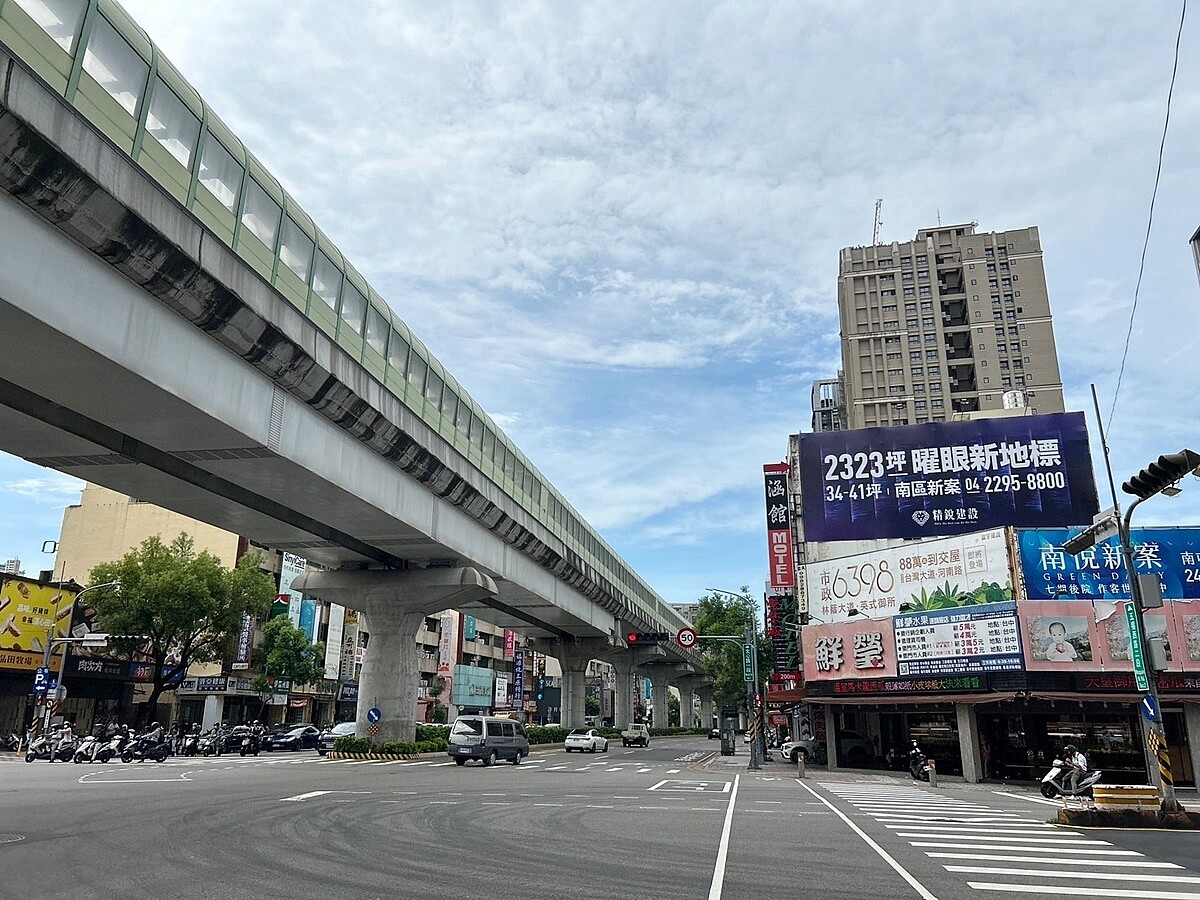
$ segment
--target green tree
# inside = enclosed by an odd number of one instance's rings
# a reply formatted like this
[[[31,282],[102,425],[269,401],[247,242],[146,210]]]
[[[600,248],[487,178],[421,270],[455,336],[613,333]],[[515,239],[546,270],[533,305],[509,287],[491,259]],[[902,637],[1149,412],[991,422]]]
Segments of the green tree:
[[[588,696],[585,700],[585,716],[600,716],[602,708],[600,698],[593,696]]]
[[[431,711],[432,722],[439,724],[443,724],[447,722],[448,716],[448,708],[442,701],[442,697],[447,687],[447,683],[445,679],[441,677],[435,677],[432,683],[429,691],[429,695],[433,700]]]
[[[742,636],[748,627],[757,622],[759,612],[747,586],[741,586],[736,597],[723,593],[711,593],[699,599],[699,609],[693,626],[699,635],[725,635]],[[746,706],[747,692],[740,645],[726,641],[701,641],[700,645],[708,674],[714,678],[714,700],[718,706]],[[765,637],[759,636],[757,649],[760,679],[770,671],[770,646]]]
[[[144,636],[135,644],[154,665],[154,681],[142,715],[147,721],[155,717],[160,694],[166,689],[168,676],[174,671],[185,670],[194,663],[217,662],[229,656],[244,615],[266,615],[275,591],[273,579],[259,569],[259,554],[246,554],[233,569],[226,569],[211,552],[196,552],[192,538],[184,533],[168,545],[155,535],[118,560],[99,564],[89,573],[93,584],[117,580],[121,587],[96,590],[89,596],[102,629],[113,634]]]
[[[673,694],[668,694],[668,726],[678,726],[682,725],[680,714],[680,701],[678,697]]]
[[[289,679],[294,686],[313,683],[324,675],[324,646],[311,644],[305,631],[293,625],[287,616],[277,616],[264,625],[262,639],[254,651],[254,662],[260,673],[254,677],[254,689],[263,695],[263,709],[272,690],[269,677]]]

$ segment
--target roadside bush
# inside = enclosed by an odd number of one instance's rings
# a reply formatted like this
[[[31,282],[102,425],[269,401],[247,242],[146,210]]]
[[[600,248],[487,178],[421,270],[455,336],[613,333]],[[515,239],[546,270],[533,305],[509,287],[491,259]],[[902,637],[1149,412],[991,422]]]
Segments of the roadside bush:
[[[547,744],[563,742],[570,729],[561,727],[527,726],[526,731],[530,744]]]
[[[336,739],[333,746],[333,750],[337,752],[360,753],[372,752],[373,746],[369,739],[347,735]]]

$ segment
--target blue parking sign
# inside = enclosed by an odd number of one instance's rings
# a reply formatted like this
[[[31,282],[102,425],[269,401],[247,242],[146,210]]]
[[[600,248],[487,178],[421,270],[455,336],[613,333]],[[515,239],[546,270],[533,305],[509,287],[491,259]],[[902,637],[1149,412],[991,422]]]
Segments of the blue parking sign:
[[[43,667],[39,667],[35,670],[34,683],[34,692],[39,694],[44,693],[48,690],[50,672],[49,668]]]

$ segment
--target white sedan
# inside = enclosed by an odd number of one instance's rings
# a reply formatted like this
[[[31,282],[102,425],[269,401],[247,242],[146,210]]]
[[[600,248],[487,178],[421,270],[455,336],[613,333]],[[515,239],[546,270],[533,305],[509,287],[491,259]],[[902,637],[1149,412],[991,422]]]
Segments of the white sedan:
[[[575,729],[565,737],[565,749],[567,753],[576,750],[582,752],[608,752],[608,739],[603,736],[595,729]]]

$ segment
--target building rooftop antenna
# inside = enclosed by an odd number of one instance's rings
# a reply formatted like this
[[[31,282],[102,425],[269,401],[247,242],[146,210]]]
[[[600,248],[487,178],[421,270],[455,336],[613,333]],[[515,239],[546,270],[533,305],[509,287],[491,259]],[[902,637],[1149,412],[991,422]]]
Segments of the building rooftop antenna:
[[[880,230],[882,225],[882,208],[883,198],[878,198],[875,202],[874,221],[873,230],[872,245],[878,245],[879,241]]]

